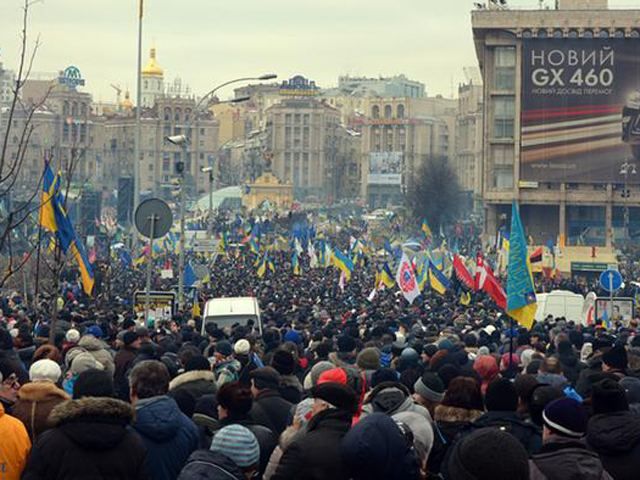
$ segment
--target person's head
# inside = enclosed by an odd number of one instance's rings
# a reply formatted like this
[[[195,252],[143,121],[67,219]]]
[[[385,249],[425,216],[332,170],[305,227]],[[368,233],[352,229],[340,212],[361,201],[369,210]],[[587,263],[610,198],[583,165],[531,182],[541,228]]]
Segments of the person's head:
[[[451,455],[448,461],[448,468],[450,479],[495,480],[529,480],[529,467],[527,451],[515,437],[509,433],[496,428],[482,428],[464,437],[453,446]]]
[[[85,397],[115,397],[115,390],[112,376],[104,370],[90,369],[80,374],[74,383],[73,388],[73,399],[79,399]]]
[[[549,441],[552,436],[559,436],[578,439],[584,435],[586,431],[587,421],[587,415],[581,403],[574,399],[563,397],[555,400],[551,402],[544,408],[542,416],[543,422],[543,441]]]
[[[223,385],[217,392],[218,410],[218,418],[221,420],[229,417],[234,418],[246,416],[251,409],[253,401],[250,388],[238,382],[231,382]]]
[[[233,355],[233,350],[232,346],[230,342],[226,340],[219,340],[215,345],[215,357],[217,362],[225,361],[226,360]]]
[[[312,408],[313,417],[314,416],[325,410],[332,409],[336,409],[346,411],[352,414],[356,412],[358,404],[358,399],[356,394],[352,388],[347,385],[333,382],[327,382],[318,385],[312,389],[311,393],[314,400],[314,404]]]
[[[554,400],[565,397],[561,389],[554,386],[544,384],[540,384],[535,386],[531,394],[529,409],[533,423],[541,427],[543,423],[542,418],[542,414],[545,407]]]
[[[45,344],[37,348],[34,353],[32,358],[32,362],[36,362],[43,359],[48,359],[53,361],[59,364],[62,362],[62,356],[59,349],[55,345]]]
[[[626,371],[628,364],[628,357],[626,349],[623,345],[616,345],[602,355],[602,368],[603,372],[620,371]]]
[[[468,377],[456,377],[450,382],[441,405],[472,410],[483,411],[483,401],[480,386],[475,379]]]
[[[485,397],[485,403],[487,411],[503,411],[516,412],[518,405],[518,396],[515,388],[513,384],[509,379],[501,378],[490,383],[487,389]]]
[[[260,449],[258,442],[254,434],[247,428],[238,424],[233,424],[218,430],[214,436],[210,447],[210,451],[219,453],[233,461],[243,472],[247,479],[251,479],[259,469]]]
[[[378,349],[374,347],[368,347],[359,352],[356,359],[356,364],[360,370],[376,370],[380,368],[380,353]]]
[[[611,378],[606,378],[595,383],[592,388],[592,406],[594,414],[601,414],[612,413],[629,410],[629,405],[624,388],[615,380]]]
[[[392,415],[393,421],[400,422],[408,427],[413,435],[413,445],[418,455],[418,459],[420,463],[421,467],[425,467],[428,458],[434,444],[434,433],[430,422],[424,420],[424,416],[418,413],[409,411],[405,411]]]
[[[189,359],[185,365],[185,372],[196,371],[210,371],[211,367],[209,362],[205,356],[201,355],[195,355]]]
[[[139,400],[164,395],[168,392],[170,377],[167,367],[162,362],[154,360],[147,360],[141,362],[134,366],[129,375],[130,396],[133,405]]]
[[[545,357],[540,366],[538,370],[542,373],[558,374],[562,374],[562,369],[558,358],[554,357]]]
[[[443,401],[445,394],[445,386],[441,379],[435,374],[431,372],[425,372],[414,384],[414,400],[429,410],[432,416],[436,406]]]
[[[527,374],[521,374],[516,377],[514,381],[514,386],[518,396],[518,413],[525,414],[529,413],[529,407],[533,391],[538,384],[538,382],[535,375]]]
[[[46,359],[36,361],[32,364],[29,370],[29,377],[32,382],[43,382],[41,381],[49,382],[54,384],[58,382],[62,374],[60,366],[52,360]]]
[[[250,372],[251,384],[251,392],[254,398],[262,391],[267,390],[278,390],[281,379],[280,374],[272,367],[262,367],[254,370]]]
[[[141,339],[136,332],[127,330],[122,336],[122,340],[125,347],[136,350],[140,347],[141,343]]]
[[[282,348],[275,351],[272,358],[271,365],[276,371],[282,375],[292,375],[295,370],[295,359],[293,354]]]

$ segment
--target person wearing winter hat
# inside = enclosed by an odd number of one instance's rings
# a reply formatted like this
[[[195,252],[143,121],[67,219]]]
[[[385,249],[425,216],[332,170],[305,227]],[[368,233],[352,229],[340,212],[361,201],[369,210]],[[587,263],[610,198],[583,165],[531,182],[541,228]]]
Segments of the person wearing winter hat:
[[[628,364],[628,358],[626,348],[622,345],[616,345],[602,355],[602,371],[606,373],[612,373],[620,377],[624,377]]]
[[[589,450],[584,440],[587,424],[587,414],[583,406],[576,400],[569,398],[561,398],[548,403],[543,412],[543,445],[539,453],[533,455],[530,461],[530,470],[531,480],[563,480],[567,478],[578,478],[588,480],[610,480],[610,476],[605,470],[602,463],[597,454]]]
[[[12,414],[23,422],[32,441],[36,439],[39,435],[50,427],[47,418],[55,406],[71,398],[69,394],[56,386],[62,373],[59,365],[51,360],[43,359],[32,364],[29,371],[31,382],[21,386],[17,393],[17,400],[13,407]]]
[[[356,410],[358,402],[356,393],[350,386],[328,382],[317,386],[311,391],[314,402],[312,409],[312,417],[307,426],[306,433],[300,437],[296,437],[283,454],[277,469],[271,480],[307,480],[320,479],[347,480],[349,476],[341,454],[341,441],[352,425],[352,417]]]
[[[401,427],[393,418],[381,413],[375,413],[362,420],[351,429],[343,438],[341,446],[344,465],[351,478],[355,480],[417,480],[419,476],[419,465],[416,452],[413,447],[413,441],[408,440],[404,429],[408,428],[404,423]]]
[[[304,390],[302,385],[294,373],[296,369],[296,359],[292,353],[284,349],[280,349],[275,351],[272,357],[271,366],[281,374],[279,390],[283,398],[294,404],[300,401]]]
[[[413,397],[414,401],[427,409],[432,417],[434,416],[436,407],[441,403],[445,395],[445,389],[444,384],[440,378],[435,374],[431,372],[426,372],[414,384],[414,393]]]
[[[214,437],[209,450],[197,450],[190,456],[180,474],[177,480],[190,480],[195,478],[204,479],[214,479],[247,480],[255,477],[259,472],[260,447],[254,434],[243,425],[233,424],[220,429]]]
[[[174,378],[170,381],[168,395],[176,400],[180,409],[186,416],[191,417],[197,402],[203,395],[215,394],[217,390],[215,378],[208,360],[202,355],[195,355],[186,362],[185,371]]]
[[[226,340],[219,340],[215,346],[215,359],[214,372],[215,374],[217,387],[219,388],[226,383],[236,381],[239,379],[241,368],[241,364],[233,355],[233,348],[230,342]]]
[[[315,386],[316,386],[319,378],[322,373],[328,370],[334,369],[335,365],[328,361],[320,361],[314,365],[304,379],[303,386],[305,390],[309,391]]]
[[[355,353],[357,346],[355,339],[351,336],[347,334],[343,334],[338,336],[336,341],[337,351],[331,352],[329,355],[329,359],[336,367],[353,366],[356,362],[356,355]]]
[[[427,470],[427,464],[428,458],[434,443],[434,431],[431,423],[424,421],[424,417],[414,412],[402,412],[392,416],[392,419],[397,422],[400,422],[409,427],[413,435],[413,445],[417,453],[420,467],[425,473]]]
[[[115,355],[114,360],[115,370],[114,379],[119,398],[125,400],[129,397],[127,374],[132,367],[133,363],[137,356],[141,341],[137,334],[133,331],[125,330],[122,339],[122,346]]]
[[[359,369],[365,373],[374,371],[380,368],[380,353],[378,349],[374,347],[367,347],[359,352],[356,358],[356,364]]]
[[[62,384],[63,389],[67,394],[72,395],[73,393],[74,384],[80,374],[85,371],[91,369],[104,370],[104,366],[98,361],[88,352],[81,352],[73,356],[69,370],[67,372]]]
[[[607,378],[594,384],[592,391],[592,406],[594,415],[589,419],[586,439],[589,447],[599,455],[606,471],[616,480],[636,479],[640,470],[640,417],[630,412],[624,388],[614,378]]]
[[[499,374],[499,368],[495,357],[488,355],[484,355],[482,356],[478,356],[474,362],[473,367],[474,371],[480,376],[482,382],[481,385],[481,390],[484,395],[488,386]]]
[[[529,480],[529,468],[527,451],[522,446],[511,434],[496,428],[482,428],[463,438],[455,444],[447,463],[448,478],[459,480]]]
[[[253,370],[250,375],[251,379],[251,391],[254,401],[250,412],[250,416],[255,422],[268,428],[273,431],[276,435],[280,435],[287,426],[291,409],[293,404],[282,397],[279,389],[281,378],[280,374],[272,367],[264,367]]]

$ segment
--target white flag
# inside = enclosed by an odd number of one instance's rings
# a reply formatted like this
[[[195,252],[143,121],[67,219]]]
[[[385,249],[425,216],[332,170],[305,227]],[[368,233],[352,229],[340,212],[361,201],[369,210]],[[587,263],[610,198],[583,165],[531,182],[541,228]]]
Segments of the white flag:
[[[317,268],[318,266],[318,261],[314,246],[310,241],[309,244],[308,249],[308,253],[310,260],[310,267],[313,268]]]
[[[407,256],[404,252],[401,261],[399,264],[396,276],[396,281],[406,300],[411,304],[420,294],[420,290],[416,280],[415,273]]]

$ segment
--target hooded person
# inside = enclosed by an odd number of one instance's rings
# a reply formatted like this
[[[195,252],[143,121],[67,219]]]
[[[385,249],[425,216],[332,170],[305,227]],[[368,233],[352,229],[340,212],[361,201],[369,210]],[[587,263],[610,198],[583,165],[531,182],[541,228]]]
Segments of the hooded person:
[[[13,407],[13,415],[23,422],[29,434],[30,439],[34,442],[40,434],[50,427],[48,420],[49,414],[55,406],[71,398],[66,392],[56,386],[62,374],[60,366],[52,360],[44,359],[33,363],[29,370],[30,382],[21,386],[17,394],[17,400]]]
[[[283,398],[294,404],[301,400],[303,391],[303,387],[299,380],[294,374],[296,366],[296,359],[292,353],[283,349],[278,349],[273,354],[271,362],[271,366],[280,374],[280,379],[279,390]]]
[[[530,463],[530,480],[610,480],[611,476],[606,472],[597,454],[589,450],[584,440],[587,424],[587,414],[583,406],[576,400],[569,398],[560,398],[547,405],[543,412],[543,445],[538,453],[532,456]]]
[[[217,389],[214,375],[212,371],[208,360],[203,355],[195,355],[188,360],[185,366],[185,371],[174,378],[170,381],[168,396],[174,398],[185,415],[191,418],[197,401],[204,395],[211,395],[216,393]]]
[[[95,335],[101,334],[101,329],[92,329],[92,326],[88,331],[92,332],[85,335],[80,339],[77,345],[79,347],[90,353],[104,368],[113,377],[115,373],[115,365],[114,358],[107,344]]]
[[[412,412],[417,413],[424,417],[427,421],[431,422],[432,418],[427,408],[417,403],[413,398],[408,388],[400,382],[383,382],[370,391],[366,398],[362,408],[362,417],[378,412],[386,414],[390,416],[401,412]]]
[[[344,437],[341,444],[342,460],[352,480],[416,480],[420,478],[420,472],[417,454],[413,446],[413,434],[407,435],[408,428],[405,424],[401,426],[388,415],[380,413],[373,413],[356,424]]]
[[[380,368],[380,353],[378,349],[374,347],[366,347],[357,354],[356,361],[356,365],[365,376],[368,385],[371,385],[371,378],[374,372]]]
[[[392,419],[407,426],[411,431],[413,438],[413,446],[416,452],[421,471],[426,474],[427,470],[427,465],[429,456],[434,444],[434,431],[431,423],[425,422],[422,416],[413,412],[402,412],[392,416]]]
[[[251,431],[242,425],[234,424],[225,427],[218,431],[213,440],[209,450],[197,450],[190,456],[180,474],[177,480],[189,480],[193,479],[208,480],[248,480],[255,477],[259,471],[260,449],[257,439]]]
[[[582,363],[581,363],[573,348],[573,346],[569,340],[561,340],[557,346],[557,355],[563,373],[571,385],[575,385],[579,377],[580,371],[586,366]]]
[[[104,366],[100,362],[95,359],[95,357],[88,352],[81,350],[72,351],[67,356],[72,358],[70,365],[62,384],[63,390],[70,395],[73,394],[74,384],[80,374],[88,370],[104,370]]]
[[[481,388],[482,394],[484,394],[489,385],[499,374],[500,371],[496,358],[490,355],[484,355],[476,357],[473,366],[474,371],[478,374],[481,380]]]
[[[234,358],[232,344],[226,340],[221,340],[216,343],[214,356],[215,360],[214,370],[217,386],[220,387],[226,383],[237,381],[239,379],[240,373],[242,367],[239,361]]]
[[[316,386],[312,391],[313,402],[312,417],[307,426],[305,434],[295,439],[284,452],[272,480],[284,480],[288,479],[305,480],[327,479],[338,480],[349,480],[349,474],[343,462],[341,452],[341,441],[351,427],[352,418],[357,409],[358,403],[357,396],[351,387],[338,383],[328,382]]]
[[[637,479],[640,468],[640,417],[630,412],[625,390],[618,382],[609,377],[594,384],[592,394],[592,403],[593,415],[589,420],[587,428],[587,442],[590,448],[599,455],[606,471],[617,480]]]
[[[134,415],[133,406],[112,397],[115,393],[111,376],[104,371],[88,370],[80,375],[75,385],[74,399],[58,404],[48,417],[52,427],[39,436],[31,451],[22,479],[30,480],[51,479],[68,480],[92,478],[107,478],[117,480],[148,478],[145,463],[146,450],[140,437],[130,428]]]
[[[629,410],[636,415],[640,415],[640,379],[635,377],[628,376],[620,380],[619,384],[625,391],[626,397],[629,404]]]

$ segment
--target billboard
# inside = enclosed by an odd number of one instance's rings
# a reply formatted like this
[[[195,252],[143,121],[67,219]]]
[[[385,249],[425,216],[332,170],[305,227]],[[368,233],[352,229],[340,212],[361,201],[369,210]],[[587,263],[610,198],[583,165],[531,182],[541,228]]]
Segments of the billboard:
[[[402,181],[403,157],[403,152],[371,152],[369,156],[369,168],[368,183],[382,185],[401,185]]]
[[[640,38],[593,39],[523,39],[520,178],[527,181],[572,182],[581,183],[621,182],[620,165],[631,157],[640,158]],[[638,181],[640,176],[629,176],[629,181]]]

